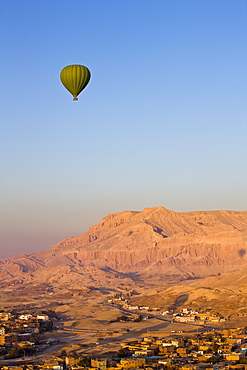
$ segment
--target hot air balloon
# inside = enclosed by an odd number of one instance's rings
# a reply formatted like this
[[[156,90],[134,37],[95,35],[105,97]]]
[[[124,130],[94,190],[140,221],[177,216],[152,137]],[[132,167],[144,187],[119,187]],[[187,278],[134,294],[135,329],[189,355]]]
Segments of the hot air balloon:
[[[91,76],[90,72],[88,68],[82,65],[70,65],[63,68],[60,74],[60,79],[65,88],[74,96],[73,100],[76,101],[78,100],[77,96],[81,93],[82,90],[86,87],[89,82]]]

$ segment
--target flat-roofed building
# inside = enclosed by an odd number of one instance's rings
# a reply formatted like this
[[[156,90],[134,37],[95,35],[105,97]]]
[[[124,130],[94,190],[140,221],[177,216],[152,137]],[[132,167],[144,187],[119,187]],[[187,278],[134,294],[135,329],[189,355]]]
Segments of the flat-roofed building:
[[[3,346],[5,345],[5,335],[0,335],[0,345]]]
[[[101,359],[91,359],[91,367],[96,368],[98,368],[102,370],[105,370],[107,366],[107,359],[105,358]]]
[[[242,358],[245,357],[245,354],[241,352],[235,353],[232,352],[232,353],[223,354],[223,356],[226,360],[227,361],[238,361]]]
[[[121,359],[120,362],[119,367],[128,368],[138,368],[144,366],[146,363],[146,359],[142,358],[127,358],[125,359]]]

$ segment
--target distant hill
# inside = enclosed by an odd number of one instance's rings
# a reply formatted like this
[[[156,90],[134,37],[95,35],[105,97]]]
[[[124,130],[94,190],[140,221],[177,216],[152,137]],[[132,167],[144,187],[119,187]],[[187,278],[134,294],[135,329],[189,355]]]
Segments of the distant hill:
[[[110,287],[119,284],[129,286],[133,284],[146,284],[175,283],[182,280],[206,277],[247,268],[247,212],[223,211],[201,211],[177,213],[162,207],[146,208],[142,212],[124,211],[104,217],[100,223],[89,228],[88,231],[76,237],[68,238],[53,246],[50,250],[27,255],[20,255],[5,259],[0,259],[0,287],[6,287],[11,285],[42,284],[57,286],[86,287]]]

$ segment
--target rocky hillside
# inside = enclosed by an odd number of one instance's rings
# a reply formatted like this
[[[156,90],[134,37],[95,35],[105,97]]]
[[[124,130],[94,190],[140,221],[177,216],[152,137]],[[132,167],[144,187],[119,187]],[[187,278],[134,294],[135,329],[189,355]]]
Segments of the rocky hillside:
[[[247,266],[247,212],[221,211],[210,211],[177,213],[161,207],[147,208],[140,212],[126,211],[106,216],[102,221],[77,237],[69,238],[53,246],[50,250],[29,255],[22,255],[0,260],[0,286],[6,286],[10,284],[37,283],[44,283],[52,285],[108,286],[113,284],[131,285],[133,281],[138,282],[144,281],[152,283],[171,282],[185,279],[210,276],[241,269]]]
[[[152,308],[155,301],[155,307],[159,307],[160,311],[171,310],[178,312],[183,308],[192,308],[197,310],[200,308],[212,310],[214,312],[218,312],[226,318],[236,319],[237,318],[245,318],[245,322],[247,322],[247,267],[236,271],[225,273],[219,276],[213,276],[198,280],[199,281],[184,281],[177,285],[163,287],[157,286],[147,290],[143,290],[142,294],[131,297],[131,305],[150,306]]]

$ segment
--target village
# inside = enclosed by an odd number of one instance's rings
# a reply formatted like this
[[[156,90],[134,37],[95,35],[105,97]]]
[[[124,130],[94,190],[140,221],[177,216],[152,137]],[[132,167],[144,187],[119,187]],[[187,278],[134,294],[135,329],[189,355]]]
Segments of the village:
[[[182,322],[195,322],[201,325],[206,325],[212,323],[217,323],[224,322],[231,319],[229,317],[225,317],[218,312],[214,312],[211,308],[199,308],[198,310],[194,310],[191,308],[181,308],[180,310],[176,309],[171,309],[163,311],[158,307],[154,307],[139,305],[132,305],[129,300],[123,295],[118,296],[118,295],[106,301],[109,303],[123,309],[127,311],[134,312],[141,314],[145,320],[146,319],[151,318],[153,314],[158,313],[167,318],[168,320]]]
[[[41,334],[53,331],[53,320],[56,316],[55,312],[49,310],[43,313],[23,313],[19,314],[14,312],[0,312],[0,358],[3,359],[14,358],[29,355],[33,355],[34,353],[41,352],[50,345],[54,341],[51,339],[47,339]]]
[[[173,332],[165,336],[144,335],[141,340],[121,342],[118,352],[111,351],[109,344],[109,352],[95,355],[86,351],[80,352],[76,350],[67,352],[66,347],[61,349],[58,356],[39,355],[46,349],[56,344],[57,340],[53,338],[49,338],[49,334],[57,330],[54,324],[58,319],[54,311],[49,310],[41,313],[21,313],[0,312],[0,370],[41,370],[45,369],[62,370],[121,370],[130,369],[153,370],[223,370],[228,369],[247,370],[247,328],[223,329],[213,329],[206,331],[186,332]],[[184,317],[198,316],[202,322],[202,312],[192,312],[188,309],[182,309],[180,313],[162,312],[160,316],[171,315],[174,320],[179,320]],[[205,320],[209,321],[209,313],[204,311]],[[211,313],[212,317],[222,320],[221,316]],[[121,317],[125,317],[130,321],[131,315]],[[105,340],[102,336],[98,341]],[[145,307],[148,311],[150,308]]]

